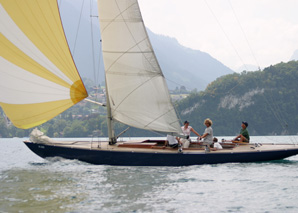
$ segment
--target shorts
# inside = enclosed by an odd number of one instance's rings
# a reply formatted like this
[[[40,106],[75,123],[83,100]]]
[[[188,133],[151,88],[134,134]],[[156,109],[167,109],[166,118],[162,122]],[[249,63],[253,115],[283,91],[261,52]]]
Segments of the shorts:
[[[178,143],[174,144],[172,144],[168,145],[172,148],[174,148],[178,147]]]
[[[244,137],[243,143],[244,142],[249,142],[249,140],[248,139]]]

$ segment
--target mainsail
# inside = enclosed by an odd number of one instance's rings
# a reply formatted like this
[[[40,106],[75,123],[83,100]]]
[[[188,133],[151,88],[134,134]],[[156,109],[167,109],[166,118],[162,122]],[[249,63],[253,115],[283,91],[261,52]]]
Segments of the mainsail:
[[[103,57],[105,67],[107,91],[109,95],[109,103],[111,110],[112,118],[128,125],[148,130],[168,132],[179,132],[181,131],[178,119],[174,108],[171,102],[170,97],[165,80],[149,40],[142,18],[137,0],[98,0],[99,17],[101,32]]]
[[[87,97],[87,93],[79,75],[69,50],[61,22],[58,6],[56,1],[31,0],[30,1],[16,0],[0,0],[0,28],[1,32],[0,39],[0,105],[14,125],[20,128],[30,128],[41,124],[49,120],[83,99]]]

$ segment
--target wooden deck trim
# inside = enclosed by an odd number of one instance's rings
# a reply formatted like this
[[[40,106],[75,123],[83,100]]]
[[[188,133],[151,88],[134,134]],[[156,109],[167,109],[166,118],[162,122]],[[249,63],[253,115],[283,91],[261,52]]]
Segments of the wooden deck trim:
[[[156,145],[158,144],[156,143],[122,143],[124,144],[119,144],[118,147],[133,148],[151,148]]]

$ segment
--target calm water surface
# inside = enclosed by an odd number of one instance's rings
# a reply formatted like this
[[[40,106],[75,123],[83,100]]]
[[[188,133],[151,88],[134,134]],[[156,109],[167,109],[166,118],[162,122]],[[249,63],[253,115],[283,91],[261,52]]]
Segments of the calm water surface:
[[[26,148],[21,139],[16,138],[12,139],[0,139],[0,212],[294,212],[298,212],[298,156],[279,161],[260,163],[236,163],[213,165],[206,165],[183,167],[132,167],[100,166],[92,165],[73,160],[68,160],[56,158],[48,160],[41,159]],[[273,137],[253,137],[254,141],[270,142],[268,141],[298,143],[298,136],[275,136]]]

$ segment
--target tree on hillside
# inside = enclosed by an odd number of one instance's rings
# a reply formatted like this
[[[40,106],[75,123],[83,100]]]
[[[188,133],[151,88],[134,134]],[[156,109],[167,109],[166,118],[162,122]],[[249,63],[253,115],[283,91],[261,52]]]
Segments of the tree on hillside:
[[[192,125],[201,129],[203,128],[202,121],[209,116],[214,122],[214,131],[216,135],[234,135],[238,130],[242,120],[246,120],[249,124],[249,131],[255,135],[290,134],[297,134],[296,124],[298,121],[297,117],[298,107],[298,86],[297,82],[298,76],[298,62],[292,61],[287,63],[281,63],[267,68],[262,71],[236,73],[220,77],[215,81],[209,84],[205,91],[200,93],[194,94],[183,100],[178,105],[178,110],[182,119],[190,120]]]

